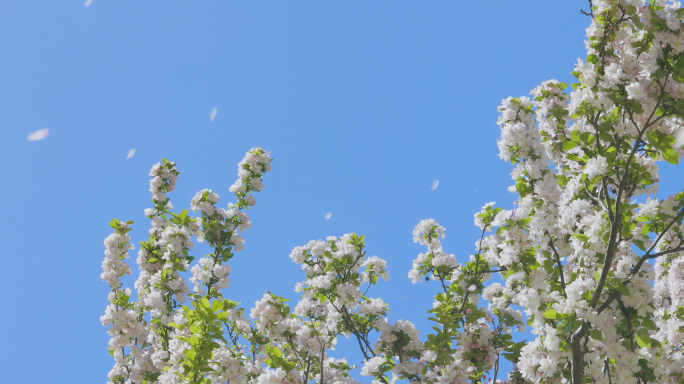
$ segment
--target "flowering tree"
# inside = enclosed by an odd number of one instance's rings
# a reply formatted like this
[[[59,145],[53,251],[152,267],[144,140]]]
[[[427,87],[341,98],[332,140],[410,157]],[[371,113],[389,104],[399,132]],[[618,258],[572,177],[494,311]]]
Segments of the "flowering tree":
[[[422,220],[413,231],[414,240],[428,249],[415,260],[408,276],[415,282],[432,277],[440,286],[429,318],[436,324],[424,342],[410,321],[387,322],[387,305],[382,299],[366,296],[369,287],[388,277],[387,263],[376,256],[367,257],[362,236],[351,234],[314,241],[294,249],[289,257],[305,271],[305,280],[296,287],[303,297],[292,309],[283,298],[267,292],[250,311],[251,323],[238,303],[223,297],[231,270],[227,263],[244,246],[240,233],[252,226],[245,210],[255,203],[252,193],[263,189],[262,176],[271,169],[269,154],[258,148],[249,151],[238,167],[238,181],[230,188],[237,202],[218,209],[219,195],[211,190],[199,191],[190,204],[199,217],[189,216],[187,210],[175,214],[166,194],[174,189],[178,173],[174,163],[165,161],[152,167],[150,185],[154,206],[144,211],[152,222],[149,241],[142,242],[138,256],[137,301],[131,301],[132,290],[122,288],[121,276],[132,273],[125,260],[132,247],[128,234],[131,222],[111,221],[114,233],[107,238],[102,278],[113,288],[102,323],[108,327],[110,352],[117,363],[108,375],[111,383],[353,383],[347,361],[329,357],[327,351],[335,347],[338,334],[355,338],[365,361],[360,373],[384,384],[400,379],[423,383],[481,383],[492,369],[496,380],[500,356],[515,363],[504,383],[684,383],[684,245],[683,240],[684,192],[658,200],[658,162],[678,163],[684,152],[676,138],[684,127],[684,10],[675,2],[629,0],[593,0],[585,61],[578,61],[571,93],[557,80],[546,81],[531,92],[532,97],[507,98],[500,107],[500,156],[514,165],[512,192],[518,194],[515,210],[505,210],[488,203],[474,218],[482,233],[473,256],[464,265],[441,248],[444,228],[433,220]],[[191,267],[192,236],[214,249]],[[511,332],[531,330],[535,339],[515,343]],[[179,273],[190,270],[192,291]],[[500,283],[489,281],[497,273]],[[479,306],[480,296],[489,302]]]

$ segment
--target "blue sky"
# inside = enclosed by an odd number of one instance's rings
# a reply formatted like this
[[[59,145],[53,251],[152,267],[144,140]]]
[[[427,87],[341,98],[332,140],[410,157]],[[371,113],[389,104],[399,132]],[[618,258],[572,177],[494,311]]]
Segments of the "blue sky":
[[[290,250],[311,240],[352,232],[366,236],[367,253],[388,260],[391,279],[376,286],[368,295],[383,298],[390,304],[391,318],[414,321],[424,338],[430,327],[426,314],[439,287],[434,282],[412,285],[406,274],[422,247],[412,242],[411,230],[423,218],[434,218],[447,228],[444,248],[464,261],[473,252],[479,229],[473,226],[473,214],[490,200],[511,209],[510,166],[497,157],[497,106],[504,97],[525,95],[540,82],[553,78],[569,82],[577,57],[584,57],[584,31],[590,20],[579,12],[585,1],[410,2],[406,1],[282,2],[190,1],[94,1],[88,8],[80,1],[1,1],[0,6],[0,160],[0,198],[3,277],[0,281],[0,322],[4,347],[0,352],[3,383],[103,383],[113,362],[106,350],[108,336],[98,320],[107,304],[108,285],[98,278],[110,219],[134,220],[133,241],[144,241],[149,224],[142,211],[152,205],[148,190],[149,168],[163,157],[176,162],[181,173],[177,189],[170,196],[177,210],[189,208],[190,198],[202,187],[220,191],[223,206],[232,200],[227,188],[236,180],[236,165],[248,149],[258,146],[273,152],[273,171],[265,177],[266,190],[256,195],[257,205],[249,212],[254,226],[245,233],[245,249],[235,258],[227,298],[242,302],[247,311],[266,290],[296,300],[293,288],[305,275],[288,257]],[[361,362],[350,341],[342,339],[334,357],[348,357],[350,364]],[[51,133],[41,141],[27,141],[28,133],[48,127]],[[213,123],[208,117],[214,106],[218,111]],[[135,147],[135,157],[126,160],[128,152]]]

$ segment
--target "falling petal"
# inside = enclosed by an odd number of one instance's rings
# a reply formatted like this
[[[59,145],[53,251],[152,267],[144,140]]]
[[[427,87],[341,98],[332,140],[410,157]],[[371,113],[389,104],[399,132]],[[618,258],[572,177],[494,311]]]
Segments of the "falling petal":
[[[217,108],[215,107],[213,107],[210,113],[209,117],[211,122],[213,122],[215,117],[216,117],[217,113]]]
[[[330,219],[332,215],[331,213],[327,213],[325,216],[325,219],[328,220]]]
[[[45,129],[38,130],[33,132],[28,135],[27,140],[30,141],[34,141],[41,140],[48,136],[49,132],[49,128],[45,128]]]
[[[437,188],[439,184],[439,180],[435,180],[432,185],[432,190],[438,189]]]
[[[679,130],[679,131],[676,135],[676,142],[674,146],[677,147],[679,147],[684,146],[684,128],[683,128]]]
[[[130,150],[129,150],[128,154],[126,158],[126,160],[130,159],[130,158],[134,157],[134,155],[136,150],[135,148]]]
[[[83,5],[86,7],[89,7],[91,4],[93,0],[86,0]]]

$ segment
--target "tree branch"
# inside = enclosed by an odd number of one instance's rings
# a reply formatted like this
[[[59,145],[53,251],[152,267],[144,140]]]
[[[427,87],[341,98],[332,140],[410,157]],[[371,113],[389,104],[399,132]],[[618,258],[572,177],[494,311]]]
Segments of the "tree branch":
[[[593,9],[593,5],[592,0],[589,0],[589,12],[587,12],[580,8],[580,11],[583,15],[592,17],[593,18],[594,18]]]
[[[678,221],[683,217],[684,217],[684,209],[678,213],[670,222],[665,229],[661,231],[661,232],[651,246],[646,252],[644,255],[646,257],[651,258],[649,255],[651,251],[653,251],[659,242],[662,238],[669,230],[674,224],[674,223]]]
[[[563,266],[562,266],[559,254],[557,253],[555,245],[552,239],[550,237],[549,242],[549,244],[555,256],[555,259],[557,264],[559,268],[559,272],[562,290],[562,293],[563,297],[567,299],[566,288],[565,282],[564,279],[564,273]],[[548,231],[547,234],[548,236]]]

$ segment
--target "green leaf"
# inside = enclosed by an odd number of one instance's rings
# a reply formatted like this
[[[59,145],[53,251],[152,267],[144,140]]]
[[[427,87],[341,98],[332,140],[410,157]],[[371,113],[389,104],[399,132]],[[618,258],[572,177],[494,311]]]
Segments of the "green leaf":
[[[196,357],[196,352],[193,350],[187,350],[185,354],[186,358],[191,361],[194,361]]]
[[[573,238],[574,237],[585,243],[589,240],[589,237],[586,235],[578,233],[574,234],[573,233]]]
[[[563,187],[568,184],[567,183],[569,179],[569,177],[562,175],[556,175],[556,176],[558,183],[559,186]]]
[[[649,330],[656,330],[657,328],[656,324],[651,320],[650,319],[646,319],[642,321],[642,325]]]
[[[650,347],[652,343],[652,341],[649,335],[648,334],[648,330],[645,328],[641,328],[636,332],[636,336],[637,344],[641,347]]]
[[[515,364],[519,360],[521,348],[522,349],[527,343],[526,341],[521,341],[521,342],[510,344],[505,348],[505,351],[511,353],[503,354],[504,358],[505,358]]]
[[[274,346],[274,347],[267,348],[267,349],[269,356],[279,358],[283,357],[282,356],[280,349]]]
[[[655,131],[648,131],[646,134],[649,144],[656,148],[659,148],[660,144],[659,141],[659,137]]]
[[[595,340],[602,341],[602,335],[600,331],[596,329],[595,329],[590,332],[591,337]]]
[[[619,292],[625,296],[630,296],[630,292],[628,288],[621,283],[619,283],[616,288]]]
[[[644,251],[646,250],[646,248],[643,241],[639,240],[637,240],[633,239],[634,244],[641,250]]]
[[[200,341],[199,337],[195,335],[193,335],[185,339],[186,341],[192,345],[195,346],[199,345]]]
[[[545,318],[550,319],[556,319],[557,317],[557,313],[554,309],[550,309],[546,311],[545,311],[543,315]]]
[[[520,353],[519,352],[517,353],[503,353],[502,356],[509,361],[514,364],[516,364],[518,361]]]
[[[580,143],[580,134],[578,130],[575,130],[571,132],[570,137],[573,142]]]
[[[205,308],[208,309],[212,308],[211,307],[209,302],[207,298],[203,297],[200,300],[200,305]]]
[[[237,302],[230,300],[224,300],[224,303],[225,309],[233,309],[239,305],[239,302]]]
[[[563,145],[562,149],[563,151],[567,151],[572,149],[576,147],[577,147],[577,143],[572,141],[568,141]]]
[[[613,141],[613,136],[607,133],[604,132],[599,134],[599,139],[603,141],[609,142]]]
[[[224,305],[223,301],[219,300],[216,300],[212,302],[211,307],[212,311],[215,312],[221,311],[223,309]]]
[[[632,109],[635,113],[640,114],[644,113],[643,112],[643,106],[638,102],[634,102],[632,105]]]
[[[668,163],[673,164],[678,164],[679,158],[675,150],[671,148],[668,148],[663,150],[662,155],[663,157]]]
[[[649,223],[644,223],[642,227],[641,233],[645,236],[649,233],[650,233],[650,227],[651,227]]]
[[[621,112],[620,108],[614,108],[611,112],[607,117],[607,120],[611,122],[613,122],[618,118],[621,116]]]

